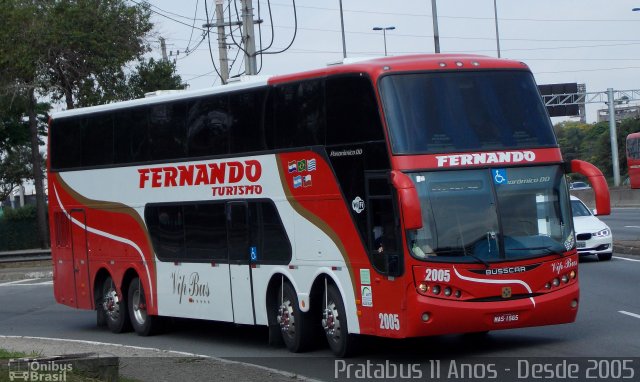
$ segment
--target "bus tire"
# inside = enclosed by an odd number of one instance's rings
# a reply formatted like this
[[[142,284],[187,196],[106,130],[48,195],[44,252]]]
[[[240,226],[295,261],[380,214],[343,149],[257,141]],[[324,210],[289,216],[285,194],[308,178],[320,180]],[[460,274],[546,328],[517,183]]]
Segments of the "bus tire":
[[[107,327],[107,315],[104,309],[102,299],[102,297],[96,305],[96,323],[97,327],[102,328]]]
[[[149,336],[154,334],[157,332],[160,325],[160,317],[147,314],[147,304],[144,290],[139,278],[135,277],[131,281],[129,285],[127,302],[130,321],[133,328],[136,333],[141,336]]]
[[[288,282],[284,282],[282,286],[281,292],[277,299],[276,320],[279,326],[283,342],[290,351],[295,353],[302,352],[308,349],[312,336],[311,330],[312,326],[309,314],[302,312],[299,308],[299,302],[294,287]]]
[[[345,307],[339,291],[335,285],[328,285],[326,299],[323,298],[322,321],[322,326],[324,330],[327,341],[332,352],[338,357],[348,357],[354,353],[356,346],[356,339],[355,335],[349,333]]]
[[[103,308],[105,312],[107,325],[111,332],[116,333],[121,333],[130,330],[130,323],[128,315],[126,302],[121,293],[116,292],[115,285],[111,277],[107,277],[103,283],[102,294]]]

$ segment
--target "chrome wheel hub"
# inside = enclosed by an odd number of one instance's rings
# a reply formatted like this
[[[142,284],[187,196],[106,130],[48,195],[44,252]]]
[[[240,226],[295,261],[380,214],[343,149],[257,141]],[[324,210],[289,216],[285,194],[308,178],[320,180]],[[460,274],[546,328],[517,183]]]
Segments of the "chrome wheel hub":
[[[104,295],[103,301],[103,308],[109,318],[113,320],[118,320],[120,313],[120,301],[118,296],[115,290],[111,289]]]
[[[144,325],[147,319],[147,315],[146,306],[142,293],[138,289],[134,294],[132,300],[133,309],[134,317],[136,321],[139,325]]]
[[[335,303],[331,302],[325,309],[323,312],[322,325],[323,328],[327,337],[335,341],[339,340],[340,336],[340,326],[339,315]]]
[[[291,336],[295,335],[295,319],[293,313],[293,308],[290,301],[288,300],[282,303],[279,308],[277,317],[277,321],[280,326],[281,331]]]

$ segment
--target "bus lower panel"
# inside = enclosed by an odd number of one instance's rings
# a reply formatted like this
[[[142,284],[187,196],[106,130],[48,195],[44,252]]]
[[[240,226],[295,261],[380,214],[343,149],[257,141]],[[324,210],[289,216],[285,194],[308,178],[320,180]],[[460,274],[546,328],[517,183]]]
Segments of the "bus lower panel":
[[[568,323],[575,321],[579,304],[572,308],[572,302],[579,302],[579,288],[577,283],[537,297],[493,302],[468,302],[437,299],[419,295],[414,295],[415,300],[408,304],[409,308],[405,317],[406,324],[404,333],[406,337],[416,337],[460,333],[468,333]],[[427,321],[423,321],[423,316],[426,312],[429,317]]]

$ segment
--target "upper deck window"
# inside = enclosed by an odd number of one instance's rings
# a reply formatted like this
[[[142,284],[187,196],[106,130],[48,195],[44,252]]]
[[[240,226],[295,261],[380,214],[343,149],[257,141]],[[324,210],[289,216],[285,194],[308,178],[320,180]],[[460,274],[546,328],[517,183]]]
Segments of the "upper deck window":
[[[557,145],[549,118],[540,97],[532,75],[524,71],[476,71],[464,72],[401,74],[385,76],[380,80],[380,89],[389,130],[393,152],[397,154],[415,154],[472,151],[485,151],[518,148],[553,147]]]

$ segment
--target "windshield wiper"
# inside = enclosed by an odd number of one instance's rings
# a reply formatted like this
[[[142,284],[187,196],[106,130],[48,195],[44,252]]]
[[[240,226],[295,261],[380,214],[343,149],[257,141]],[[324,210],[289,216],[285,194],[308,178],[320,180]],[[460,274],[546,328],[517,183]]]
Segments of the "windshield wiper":
[[[468,256],[474,259],[478,262],[483,264],[486,268],[490,268],[490,263],[483,259],[467,251],[463,248],[462,248],[443,247],[445,248],[440,248],[435,250],[434,252],[439,255],[442,253],[455,254],[457,255]]]
[[[467,256],[469,256],[475,259],[479,262],[483,264],[487,268],[491,267],[490,266],[490,263],[483,259],[471,253],[467,252],[466,255]]]
[[[564,257],[561,253],[553,251],[551,246],[542,246],[538,247],[520,248],[506,248],[507,251],[510,250],[526,251],[527,250],[544,250],[544,254],[555,254],[559,256],[560,257]]]

